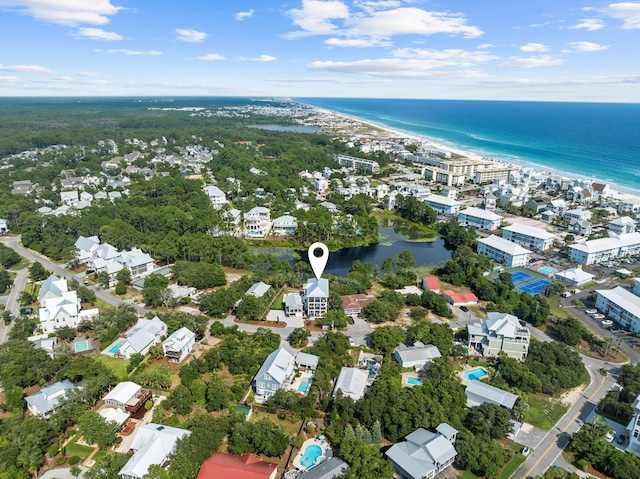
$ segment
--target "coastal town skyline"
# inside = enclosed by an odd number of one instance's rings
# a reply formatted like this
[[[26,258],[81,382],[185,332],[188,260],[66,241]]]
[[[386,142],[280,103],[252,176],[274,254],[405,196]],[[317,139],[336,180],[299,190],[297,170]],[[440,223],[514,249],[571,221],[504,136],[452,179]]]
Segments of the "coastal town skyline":
[[[130,95],[303,96],[394,98],[427,98],[559,101],[640,102],[639,76],[634,48],[640,36],[640,2],[537,2],[508,10],[495,3],[462,2],[454,6],[427,2],[306,0],[267,6],[249,1],[210,5],[189,1],[178,6],[108,0],[85,3],[54,0],[44,3],[31,0],[0,0],[0,17],[5,47],[0,62],[0,96],[125,96]]]

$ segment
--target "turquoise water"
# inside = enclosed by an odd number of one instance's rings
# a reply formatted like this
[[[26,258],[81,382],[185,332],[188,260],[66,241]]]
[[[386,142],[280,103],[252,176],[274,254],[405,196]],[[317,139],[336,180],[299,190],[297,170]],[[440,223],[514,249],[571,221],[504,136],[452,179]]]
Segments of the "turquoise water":
[[[407,379],[407,383],[410,385],[421,385],[423,384],[423,380],[422,378],[410,377]]]
[[[251,408],[247,406],[243,406],[239,405],[234,408],[234,412],[243,414],[246,416],[248,416],[251,410]]]
[[[477,367],[463,373],[463,375],[464,379],[469,380],[477,380],[483,377],[487,376],[487,372],[481,367]]]
[[[110,348],[108,352],[112,354],[114,354],[118,353],[123,344],[123,342],[118,342]]]
[[[303,467],[308,468],[316,464],[319,457],[322,456],[322,449],[317,445],[309,445],[305,450],[302,457],[300,462]]]
[[[83,340],[85,341],[76,342],[74,346],[75,350],[76,353],[81,352],[87,351],[89,348],[89,343],[87,340]]]
[[[420,100],[325,98],[306,98],[298,100],[302,103],[344,114],[395,130],[422,137],[484,156],[515,163],[534,165],[542,170],[595,178],[640,191],[640,172],[638,153],[640,149],[640,104],[498,101]]]
[[[558,271],[557,269],[549,266],[545,266],[538,269],[538,272],[542,274],[548,275],[554,273]]]
[[[301,394],[306,394],[309,388],[311,381],[309,378],[306,378],[302,380],[301,383],[298,388],[298,392],[303,393]]]

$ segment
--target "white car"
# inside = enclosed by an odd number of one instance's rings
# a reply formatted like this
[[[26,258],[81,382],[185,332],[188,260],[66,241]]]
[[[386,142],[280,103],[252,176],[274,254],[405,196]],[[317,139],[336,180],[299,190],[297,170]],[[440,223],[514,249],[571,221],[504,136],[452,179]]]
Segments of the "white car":
[[[586,313],[591,315],[592,314],[597,314],[598,312],[598,310],[596,309],[586,309],[585,311]]]
[[[593,314],[592,317],[597,320],[600,320],[605,319],[605,315],[601,314]]]
[[[608,442],[612,442],[616,435],[615,431],[609,431],[605,436],[605,438]]]

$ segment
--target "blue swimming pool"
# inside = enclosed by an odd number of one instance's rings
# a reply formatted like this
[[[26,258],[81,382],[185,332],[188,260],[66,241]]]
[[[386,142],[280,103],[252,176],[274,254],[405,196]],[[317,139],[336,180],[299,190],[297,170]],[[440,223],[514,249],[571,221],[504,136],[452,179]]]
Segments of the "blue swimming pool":
[[[89,348],[89,341],[85,340],[83,340],[75,343],[74,348],[76,353],[87,351]]]
[[[549,266],[545,266],[538,269],[538,272],[542,274],[549,275],[557,272],[558,271],[556,268]]]
[[[320,446],[312,444],[308,446],[303,453],[303,456],[300,461],[301,466],[305,468],[309,468],[315,465],[318,459],[318,458],[322,456],[322,450]]]
[[[481,367],[477,367],[463,373],[463,378],[470,381],[471,380],[477,380],[482,378],[483,377],[487,376],[487,373],[485,369]]]
[[[123,344],[123,342],[121,341],[119,341],[111,347],[108,351],[110,353],[116,355],[114,354],[118,353],[121,348]]]
[[[300,385],[298,387],[298,392],[299,392],[305,395],[308,390],[312,379],[306,378],[302,380]]]
[[[423,379],[421,378],[414,377],[410,377],[408,378],[407,379],[407,383],[410,385],[422,385],[423,383]]]

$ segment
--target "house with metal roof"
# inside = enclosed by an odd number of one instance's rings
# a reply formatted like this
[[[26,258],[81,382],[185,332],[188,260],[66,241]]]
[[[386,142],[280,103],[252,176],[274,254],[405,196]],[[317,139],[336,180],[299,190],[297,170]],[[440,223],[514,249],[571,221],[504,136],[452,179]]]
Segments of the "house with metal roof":
[[[345,476],[349,465],[341,459],[336,457],[332,457],[297,476],[297,479],[337,479]]]
[[[434,359],[441,357],[441,353],[436,346],[430,344],[426,345],[418,341],[412,346],[401,345],[396,348],[393,354],[394,359],[404,368],[412,367],[417,371],[422,369]]]
[[[296,369],[307,369],[316,370],[318,366],[319,360],[319,356],[314,355],[302,352],[298,352],[295,357],[294,361]]]
[[[68,285],[66,280],[58,277],[52,274],[47,278],[41,286],[38,296],[38,301],[41,303],[50,298],[60,297],[68,291]]]
[[[474,207],[470,207],[459,212],[457,217],[458,223],[464,226],[489,230],[496,230],[500,225],[503,217],[491,211]]]
[[[506,408],[511,410],[514,406],[518,396],[488,384],[479,380],[470,380],[465,390],[465,393],[467,397],[467,407],[474,407],[486,403],[492,403]]]
[[[364,397],[366,391],[369,374],[368,370],[364,369],[343,367],[340,372],[338,378],[336,379],[332,397],[336,397],[338,395],[338,391],[341,391],[343,396],[351,397],[355,402]]]
[[[171,334],[166,340],[162,342],[162,346],[164,354],[170,361],[181,362],[191,351],[195,343],[195,333],[191,331],[186,327],[182,327]]]
[[[478,239],[478,253],[485,255],[499,263],[502,263],[510,267],[525,266],[529,261],[531,252],[519,245],[495,235],[488,236],[490,237]]]
[[[279,217],[274,219],[272,229],[272,234],[276,235],[287,236],[293,236],[296,234],[297,224],[297,220],[294,216],[288,215],[283,215]]]
[[[553,277],[562,281],[569,286],[581,286],[590,282],[596,277],[594,275],[583,270],[581,265],[576,266],[578,267],[568,269],[563,271],[554,273]]]
[[[468,344],[471,351],[479,353],[486,357],[496,357],[502,352],[513,358],[524,361],[527,357],[530,340],[530,332],[528,327],[522,325],[517,317],[509,314],[494,312],[489,312],[487,318],[482,318],[478,322],[468,325]]]
[[[446,299],[448,303],[455,306],[477,304],[478,300],[477,296],[471,292],[455,292],[451,290],[446,290],[442,292],[442,296]]]
[[[596,290],[596,306],[602,313],[615,320],[622,326],[629,329],[636,334],[640,332],[640,298],[623,287],[619,286],[610,290]]]
[[[68,380],[64,380],[44,387],[36,393],[30,395],[25,398],[29,412],[35,416],[46,416],[60,405],[60,404],[68,395],[72,391],[78,388]]]
[[[308,317],[311,318],[322,317],[328,311],[329,289],[329,281],[324,278],[317,279],[316,277],[309,279],[303,288],[303,302],[305,311]]]
[[[149,351],[150,347],[161,342],[161,338],[167,334],[167,325],[156,316],[150,320],[142,318],[138,319],[137,323],[130,330],[125,333],[126,339],[116,355],[129,359],[134,353],[145,354]]]
[[[284,389],[291,379],[295,369],[295,358],[293,354],[284,348],[279,348],[268,356],[260,368],[253,381],[256,402],[262,403],[275,394],[278,389]]]
[[[457,431],[447,424],[443,423],[436,428],[435,433],[422,428],[416,430],[405,437],[405,441],[397,443],[387,450],[385,454],[392,464],[398,476],[404,479],[433,479],[435,475],[447,468],[453,463],[457,455],[454,445],[456,439]]]
[[[42,301],[39,310],[40,327],[44,334],[49,334],[64,327],[77,328],[80,323],[84,321],[90,321],[99,314],[98,308],[82,309],[80,301],[75,290],[62,292],[59,296],[52,296]],[[52,293],[53,289],[49,289],[48,292]]]
[[[257,298],[260,298],[266,294],[271,287],[271,286],[261,281],[253,284],[245,293],[245,296],[251,295]]]
[[[609,231],[616,234],[626,234],[635,232],[636,227],[637,223],[634,219],[628,216],[622,216],[610,222],[608,226]]]
[[[503,228],[502,238],[522,246],[535,250],[544,251],[550,248],[557,236],[541,228],[536,227],[520,223],[514,223]]]
[[[423,276],[420,281],[419,286],[424,290],[433,292],[437,294],[440,293],[440,284],[438,278],[435,276]]]
[[[293,292],[284,295],[283,299],[284,311],[286,317],[297,317],[301,318],[303,316],[304,308],[301,293]]]

